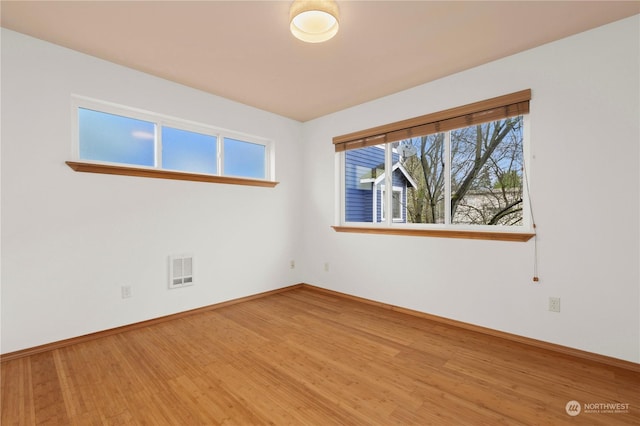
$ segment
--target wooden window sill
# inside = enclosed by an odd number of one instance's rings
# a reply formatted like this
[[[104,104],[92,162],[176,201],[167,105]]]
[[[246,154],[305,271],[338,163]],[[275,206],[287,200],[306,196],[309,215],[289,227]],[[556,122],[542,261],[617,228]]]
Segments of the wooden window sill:
[[[452,238],[501,241],[526,242],[536,234],[532,233],[500,232],[482,231],[450,230],[393,228],[381,228],[338,226],[331,226],[337,232],[374,234],[395,235],[427,237]]]
[[[66,161],[66,164],[75,171],[83,172],[141,177],[191,181],[251,186],[268,187],[275,187],[279,182],[254,179],[219,176],[208,175],[193,173],[131,167],[99,164],[93,163]]]

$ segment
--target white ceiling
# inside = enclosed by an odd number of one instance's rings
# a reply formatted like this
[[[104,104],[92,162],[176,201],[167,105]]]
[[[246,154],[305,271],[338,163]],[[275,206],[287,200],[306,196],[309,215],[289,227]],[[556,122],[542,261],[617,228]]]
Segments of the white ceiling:
[[[307,44],[296,39],[289,33],[288,12],[290,1],[71,1],[1,1],[1,26],[217,95],[301,121],[305,121],[427,82],[570,35],[640,13],[640,2],[592,1],[443,1],[338,1],[340,12],[340,32],[331,40],[322,44]]]

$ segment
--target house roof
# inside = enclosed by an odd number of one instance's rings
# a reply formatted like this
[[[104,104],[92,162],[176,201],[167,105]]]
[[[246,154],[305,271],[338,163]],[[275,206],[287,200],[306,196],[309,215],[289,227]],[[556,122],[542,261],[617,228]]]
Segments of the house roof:
[[[417,189],[417,184],[408,172],[404,166],[403,167],[399,161],[393,165],[392,172],[399,170],[407,181],[410,186]],[[366,174],[360,179],[360,183],[373,183],[376,185],[380,184],[385,178],[385,171],[373,177],[373,173]]]
[[[1,26],[185,85],[300,121],[305,121],[425,83],[574,34],[640,13],[640,1],[358,1],[337,0],[340,11],[340,30],[334,38],[323,44],[308,44],[295,39],[289,32],[289,1],[99,1],[1,1]]]

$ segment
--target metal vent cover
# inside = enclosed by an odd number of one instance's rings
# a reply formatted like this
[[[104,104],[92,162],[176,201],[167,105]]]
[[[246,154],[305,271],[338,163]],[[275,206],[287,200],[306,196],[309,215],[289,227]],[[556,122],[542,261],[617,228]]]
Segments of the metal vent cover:
[[[193,275],[194,268],[193,255],[189,254],[182,254],[178,255],[171,255],[169,258],[169,289],[179,288],[192,285],[194,284],[194,273]]]

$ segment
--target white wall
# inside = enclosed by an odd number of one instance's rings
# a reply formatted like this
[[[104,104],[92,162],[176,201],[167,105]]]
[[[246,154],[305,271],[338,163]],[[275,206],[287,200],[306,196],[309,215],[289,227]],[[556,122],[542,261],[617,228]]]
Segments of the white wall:
[[[301,282],[300,269],[289,270],[289,260],[296,257],[302,223],[298,212],[302,189],[300,178],[301,123],[204,93],[3,29],[2,34],[2,278],[1,353],[9,352],[245,296]],[[281,182],[275,189],[80,173],[74,172],[63,163],[71,157],[71,93],[86,96],[264,137],[274,140],[277,154],[276,179]],[[196,286],[168,291],[167,256],[188,251],[195,255]],[[121,299],[120,285],[132,285],[133,298]]]
[[[440,316],[618,358],[640,363],[639,218],[640,189],[639,16],[618,22],[432,82],[425,85],[305,123],[304,178],[305,196],[304,253],[307,283]],[[520,243],[335,233],[330,227],[334,222],[336,167],[331,137],[525,89],[532,88],[531,115],[531,143],[533,158],[529,172],[535,217],[538,227],[539,283],[533,283],[534,242]],[[561,297],[561,313],[548,312],[548,297]],[[323,262],[330,262],[330,272],[323,271]]]

